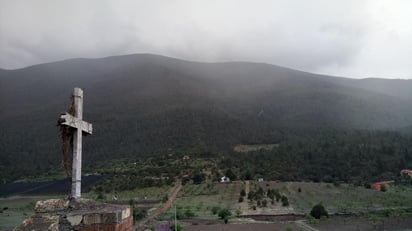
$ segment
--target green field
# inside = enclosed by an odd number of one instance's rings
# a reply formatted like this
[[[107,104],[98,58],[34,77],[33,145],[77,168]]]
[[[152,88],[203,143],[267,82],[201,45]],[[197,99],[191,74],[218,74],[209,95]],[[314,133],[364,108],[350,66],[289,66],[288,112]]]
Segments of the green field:
[[[246,195],[242,204],[238,202],[240,191],[248,185],[242,181],[226,183],[209,182],[200,184],[193,184],[189,183],[183,186],[173,206],[162,216],[161,220],[170,221],[174,216],[174,207],[175,205],[179,219],[207,219],[214,222],[218,222],[218,216],[212,212],[214,208],[228,208],[232,212],[231,221],[238,222],[237,215],[269,215],[289,213],[307,215],[315,204],[322,203],[330,214],[355,214],[366,218],[368,214],[389,213],[393,217],[401,217],[411,211],[412,205],[412,186],[393,185],[385,192],[378,191],[348,184],[337,185],[326,183],[292,182],[277,182],[273,181],[263,182],[249,181],[249,191],[257,191],[260,187],[265,193],[269,189],[273,189],[289,199],[289,206],[283,206],[281,202],[275,201],[272,204],[266,194],[260,200],[268,200],[267,205],[258,204],[257,200],[249,201]],[[138,207],[146,209],[149,215],[162,205],[162,201],[171,189],[170,185],[162,187],[150,187],[112,193],[103,193],[103,198],[99,201],[121,203],[127,203],[132,199],[137,202]],[[33,214],[34,203],[39,200],[51,199],[47,196],[29,197],[12,197],[0,199],[0,206],[2,213],[0,213],[0,230],[8,230],[21,223],[24,219]],[[96,199],[100,194],[96,192],[83,193],[83,198]],[[116,194],[117,201],[112,200]]]
[[[307,213],[316,203],[322,203],[330,213],[356,213],[373,211],[385,209],[412,208],[412,187],[400,186],[392,186],[385,192],[378,191],[371,189],[367,189],[363,187],[344,184],[337,186],[332,184],[324,183],[287,182],[274,183],[274,188],[278,189],[283,193],[288,196],[289,201],[296,211]],[[300,187],[301,192],[298,191]]]
[[[241,182],[234,182],[230,183],[213,183],[201,184],[197,185],[191,184],[185,185],[182,190],[180,195],[175,202],[176,207],[184,212],[189,209],[189,210],[193,211],[196,217],[209,218],[213,218],[217,216],[212,214],[212,207],[228,208],[233,210],[236,209],[239,191],[244,188],[244,184]],[[170,213],[174,211],[169,211]]]
[[[245,200],[248,205],[245,210],[238,201],[240,191],[246,187],[243,181],[227,183],[202,184],[196,185],[190,184],[184,186],[179,197],[175,202],[177,209],[182,211],[191,210],[196,218],[215,219],[218,217],[212,214],[212,207],[230,208],[234,216],[237,210],[242,210],[242,215],[253,214],[262,214],[269,215],[291,213],[304,215],[309,213],[312,207],[318,203],[322,203],[330,214],[358,214],[371,213],[387,210],[395,211],[412,208],[412,187],[402,186],[392,186],[385,192],[378,191],[348,184],[336,185],[325,183],[289,182],[250,182],[250,191],[256,191],[260,186],[265,192],[269,189],[275,189],[288,198],[290,206],[282,206],[281,202],[270,203],[270,199],[265,197],[261,200],[268,200],[267,206],[259,206],[256,201],[248,201],[246,195]],[[170,217],[174,211],[170,209],[164,217]]]

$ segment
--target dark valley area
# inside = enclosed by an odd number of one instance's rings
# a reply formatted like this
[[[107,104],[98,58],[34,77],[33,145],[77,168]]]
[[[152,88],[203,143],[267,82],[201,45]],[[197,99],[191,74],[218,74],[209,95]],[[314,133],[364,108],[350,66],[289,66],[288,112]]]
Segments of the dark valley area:
[[[140,158],[172,156],[179,158],[187,155],[199,158],[216,158],[221,169],[228,170],[238,179],[247,179],[259,176],[269,180],[345,182],[369,183],[376,180],[394,179],[401,169],[412,167],[412,80],[366,79],[352,79],[313,74],[267,64],[240,62],[216,63],[198,63],[149,54],[138,54],[97,59],[75,59],[38,65],[16,70],[0,70],[0,183],[9,183],[24,177],[43,174],[61,169],[61,145],[59,129],[56,125],[59,113],[67,110],[73,87],[81,87],[85,93],[84,118],[94,125],[94,135],[84,138],[83,162],[86,172],[94,172],[119,160],[134,161]]]

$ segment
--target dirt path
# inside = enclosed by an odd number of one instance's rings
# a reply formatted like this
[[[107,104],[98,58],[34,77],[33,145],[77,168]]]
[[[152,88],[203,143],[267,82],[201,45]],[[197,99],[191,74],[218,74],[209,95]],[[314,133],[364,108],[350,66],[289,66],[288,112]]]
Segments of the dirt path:
[[[246,182],[245,180],[245,188],[246,196],[249,194],[250,190],[250,183],[248,179]]]
[[[156,218],[165,212],[171,207],[173,203],[176,199],[178,194],[182,187],[181,181],[178,181],[174,187],[172,189],[170,195],[169,193],[169,197],[168,201],[164,203],[162,207],[158,209],[151,215],[147,217],[140,221],[137,225],[138,230],[140,230],[150,221]]]
[[[319,230],[312,227],[305,223],[304,220],[297,220],[299,221],[295,221],[296,225],[301,228],[307,231],[319,231]]]
[[[249,206],[247,196],[250,190],[250,183],[249,181],[245,181],[245,189],[246,197],[245,195],[244,200],[243,202],[239,204],[239,209],[244,213],[242,214],[246,214],[249,208]]]

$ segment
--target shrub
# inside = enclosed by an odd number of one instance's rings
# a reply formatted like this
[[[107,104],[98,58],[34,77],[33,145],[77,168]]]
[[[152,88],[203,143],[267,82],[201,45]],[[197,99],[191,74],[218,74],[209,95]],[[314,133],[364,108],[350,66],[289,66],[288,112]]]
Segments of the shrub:
[[[236,216],[239,217],[242,213],[242,211],[240,210],[236,210]]]
[[[281,198],[282,197],[278,191],[275,191],[276,202],[279,202]]]
[[[225,209],[221,209],[218,214],[218,215],[221,219],[225,220],[225,224],[226,223],[226,219],[232,215],[229,209],[227,208],[223,208]]]
[[[145,217],[147,213],[146,210],[141,209],[136,207],[134,207],[133,210],[133,217],[135,221],[138,220],[139,220],[144,217]]]
[[[189,207],[184,213],[185,218],[190,218],[195,217],[195,214]]]
[[[262,202],[262,206],[265,207],[267,207],[267,202],[268,204],[267,200],[263,200]]]
[[[319,204],[315,205],[312,209],[310,213],[311,216],[317,219],[320,219],[322,217],[329,217],[328,213],[324,207],[320,202]]]
[[[170,226],[170,230],[175,231],[182,231],[182,227],[180,223],[177,223],[175,227],[175,224],[171,224]]]
[[[305,216],[306,220],[310,223],[313,224],[318,224],[319,222],[317,219],[312,216],[308,214],[308,215]]]
[[[106,198],[105,194],[101,193],[103,192],[98,192],[96,199],[99,200],[105,200]]]
[[[162,199],[163,204],[164,203],[168,201],[168,199],[169,199],[167,194],[165,194]]]
[[[255,192],[254,191],[250,191],[248,194],[248,199],[251,201],[253,201],[255,197]]]
[[[242,197],[246,196],[246,193],[244,189],[242,189],[240,193],[241,198]]]
[[[202,173],[198,172],[196,173],[192,176],[193,184],[201,184],[205,179],[205,175]]]
[[[288,198],[287,197],[283,195],[281,198],[282,206],[289,206]]]
[[[211,210],[213,215],[216,215],[219,211],[220,209],[221,208],[216,206],[211,209],[213,210]]]
[[[243,197],[239,197],[238,202],[241,203],[245,200],[244,199]]]
[[[134,200],[133,198],[129,200],[129,206],[130,204],[133,208],[134,207],[136,203],[135,198]]]

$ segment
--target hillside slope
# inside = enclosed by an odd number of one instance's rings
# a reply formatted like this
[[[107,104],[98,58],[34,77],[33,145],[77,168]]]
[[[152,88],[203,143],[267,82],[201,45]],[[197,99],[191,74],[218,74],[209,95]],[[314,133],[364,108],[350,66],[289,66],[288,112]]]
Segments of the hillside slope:
[[[90,165],[97,160],[109,160],[115,158],[181,152],[212,152],[229,150],[237,143],[275,143],[282,139],[282,131],[295,129],[314,130],[322,128],[345,129],[392,129],[404,128],[412,125],[412,80],[362,79],[358,80],[317,75],[266,64],[238,62],[230,63],[197,63],[148,54],[138,54],[97,59],[75,59],[33,66],[16,70],[0,70],[0,169],[3,179],[13,176],[32,174],[45,171],[57,165],[61,159],[58,129],[55,125],[59,114],[67,109],[71,92],[75,86],[83,88],[85,95],[84,119],[94,124],[94,134],[85,139],[85,164]],[[15,168],[17,162],[20,168]]]

